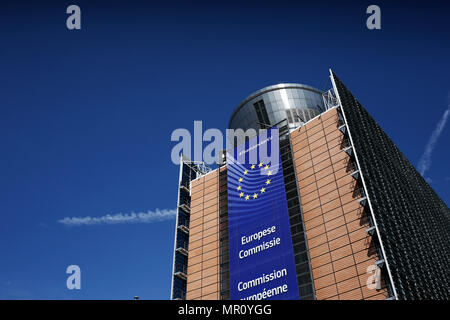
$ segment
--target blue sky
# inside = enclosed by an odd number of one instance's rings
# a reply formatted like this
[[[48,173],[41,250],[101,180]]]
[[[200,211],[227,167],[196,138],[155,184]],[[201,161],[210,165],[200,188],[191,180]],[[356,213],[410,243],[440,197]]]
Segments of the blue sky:
[[[170,292],[174,219],[140,223],[67,226],[57,221],[67,217],[100,217],[111,214],[174,209],[176,205],[178,169],[170,160],[170,133],[177,128],[193,129],[193,120],[202,120],[204,128],[225,129],[232,111],[243,98],[262,87],[282,82],[298,82],[324,89],[330,66],[416,167],[424,153],[425,176],[447,205],[450,201],[450,156],[449,147],[450,129],[446,123],[450,96],[450,27],[448,23],[449,4],[443,1],[378,1],[382,15],[382,31],[369,31],[365,26],[367,1],[344,1],[339,4],[323,1],[299,2],[196,2],[146,3],[142,1],[77,1],[39,2],[11,1],[0,5],[0,246],[0,299],[130,299],[137,294],[143,299],[168,299]],[[70,31],[65,27],[66,9],[69,4],[79,4],[82,14],[82,30]],[[78,264],[82,272],[82,290],[66,289],[66,266]]]

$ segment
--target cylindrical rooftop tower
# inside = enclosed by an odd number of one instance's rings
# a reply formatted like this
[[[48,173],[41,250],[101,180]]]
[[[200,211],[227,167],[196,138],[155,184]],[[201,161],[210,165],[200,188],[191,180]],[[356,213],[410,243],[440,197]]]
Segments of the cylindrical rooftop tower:
[[[301,84],[283,83],[266,87],[255,92],[242,101],[234,111],[230,119],[228,127],[231,129],[241,129],[245,130],[252,128],[256,130],[272,126],[283,120],[287,119],[290,128],[294,128],[316,116],[325,110],[324,104],[321,91],[313,87]]]

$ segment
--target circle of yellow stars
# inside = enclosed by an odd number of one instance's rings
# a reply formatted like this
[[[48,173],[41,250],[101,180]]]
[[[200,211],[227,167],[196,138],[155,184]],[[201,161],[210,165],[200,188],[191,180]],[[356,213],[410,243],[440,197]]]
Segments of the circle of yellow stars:
[[[241,177],[238,179],[239,185],[238,183],[237,191],[240,191],[239,197],[245,199],[245,201],[249,200],[250,199],[257,199],[259,195],[260,195],[266,192],[266,188],[264,187],[263,187],[259,190],[259,194],[258,193],[254,193],[253,195],[249,194],[245,194],[242,190],[241,182],[242,183],[244,179],[245,178]],[[262,168],[267,171],[266,172],[265,174],[269,177],[268,178],[265,183],[266,187],[270,185],[271,181],[270,177],[272,174],[272,170],[269,170],[269,165],[264,165],[261,161],[258,165],[259,170],[260,169]],[[250,170],[252,170],[256,168],[256,164],[252,164],[250,168]],[[244,177],[248,174],[248,170],[246,169],[243,173]]]

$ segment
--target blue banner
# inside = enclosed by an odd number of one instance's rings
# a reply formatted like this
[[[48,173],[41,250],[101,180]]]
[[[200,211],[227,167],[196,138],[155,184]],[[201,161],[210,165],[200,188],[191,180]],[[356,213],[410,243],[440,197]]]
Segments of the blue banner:
[[[268,131],[267,136],[261,135],[255,137],[235,148],[232,153],[227,153],[228,210],[229,218],[229,248],[230,270],[230,299],[235,300],[247,299],[252,300],[298,300],[299,296],[286,198],[284,181],[278,144],[278,132],[276,128]],[[276,139],[275,153],[271,152],[271,138]],[[270,162],[268,158],[264,154],[270,154]],[[254,151],[258,156],[251,155]],[[241,159],[244,154],[246,159]]]

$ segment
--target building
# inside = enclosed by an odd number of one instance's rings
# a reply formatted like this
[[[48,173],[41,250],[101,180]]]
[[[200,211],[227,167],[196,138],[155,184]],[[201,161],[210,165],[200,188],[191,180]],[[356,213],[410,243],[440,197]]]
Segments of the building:
[[[282,174],[286,199],[286,216],[292,244],[289,248],[296,279],[296,295],[301,300],[328,299],[450,299],[450,274],[448,270],[450,251],[450,210],[334,73],[330,70],[332,88],[325,92],[304,85],[284,84],[268,87],[256,92],[244,100],[232,114],[228,128],[257,129],[278,126]],[[231,215],[228,173],[232,169],[230,162],[211,170],[182,158],[181,162],[172,290],[172,299],[236,299],[239,293],[233,284],[247,274],[230,265],[237,253],[230,243],[235,217]],[[260,283],[254,284],[256,278],[243,284],[258,287]]]

